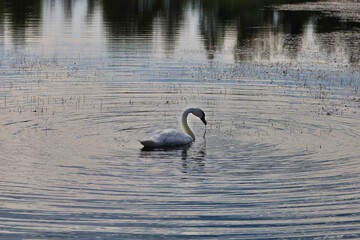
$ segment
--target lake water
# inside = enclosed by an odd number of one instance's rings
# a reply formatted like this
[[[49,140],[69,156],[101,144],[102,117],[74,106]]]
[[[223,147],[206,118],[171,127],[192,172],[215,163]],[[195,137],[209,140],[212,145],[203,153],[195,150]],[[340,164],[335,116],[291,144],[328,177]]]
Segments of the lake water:
[[[161,1],[39,0],[17,1],[3,0],[0,4],[0,239],[337,239],[360,238],[360,4],[356,1],[289,1],[183,0]],[[198,118],[190,117],[190,124],[198,138],[190,147],[167,150],[142,151],[139,141],[155,130],[166,128],[181,128],[180,118],[184,109],[191,106],[200,107],[205,111],[208,124],[205,128]]]

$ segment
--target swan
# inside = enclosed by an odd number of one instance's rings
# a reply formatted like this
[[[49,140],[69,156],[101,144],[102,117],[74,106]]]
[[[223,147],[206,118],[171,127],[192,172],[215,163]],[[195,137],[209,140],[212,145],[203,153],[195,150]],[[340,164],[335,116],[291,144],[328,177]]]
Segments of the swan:
[[[207,125],[205,118],[205,113],[199,108],[188,108],[183,112],[182,117],[182,125],[184,132],[178,130],[172,129],[159,130],[153,133],[148,139],[144,140],[140,140],[140,143],[146,148],[162,148],[171,147],[189,144],[195,140],[195,136],[194,134],[188,125],[187,118],[190,113],[200,118],[205,125]]]

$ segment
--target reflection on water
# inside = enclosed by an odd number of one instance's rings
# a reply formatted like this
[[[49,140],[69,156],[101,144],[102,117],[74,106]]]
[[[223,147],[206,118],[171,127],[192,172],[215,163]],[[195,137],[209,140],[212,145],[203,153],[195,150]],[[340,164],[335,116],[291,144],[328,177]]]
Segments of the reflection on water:
[[[128,1],[72,0],[12,1],[0,1],[0,238],[5,239],[185,239],[317,239],[359,238],[360,208],[359,141],[360,137],[359,18],[356,12],[358,5],[355,0],[340,3],[335,1],[288,1],[188,0]],[[201,107],[206,113],[208,124],[205,129],[202,123],[189,116],[189,122],[197,138],[190,146],[172,149],[142,150],[139,141],[155,129],[177,128],[183,110],[192,106]]]
[[[144,159],[149,158],[156,159],[160,160],[164,158],[164,156],[168,157],[172,159],[181,159],[182,165],[182,173],[186,174],[193,171],[204,172],[206,159],[206,140],[202,140],[204,141],[199,144],[195,144],[197,145],[192,149],[192,144],[188,145],[175,147],[164,149],[142,149],[140,156],[140,158]]]
[[[351,31],[359,28],[360,19],[348,13],[352,11],[351,2],[345,3],[344,11],[335,15],[329,15],[328,11],[333,11],[333,5],[329,4],[329,10],[323,4],[319,4],[319,11],[301,11],[301,5],[293,3],[302,3],[307,1],[291,1],[292,5],[280,5],[287,2],[278,0],[270,1],[191,1],[178,0],[174,1],[98,1],[94,0],[70,1],[48,1],[24,1],[20,4],[10,1],[2,1],[0,8],[2,15],[0,33],[7,46],[28,47],[28,42],[37,45],[39,49],[51,49],[53,44],[67,44],[67,40],[75,41],[69,51],[79,50],[79,46],[76,42],[81,43],[82,48],[91,46],[83,45],[87,38],[92,38],[89,44],[99,41],[100,47],[106,47],[108,51],[126,54],[127,50],[133,51],[133,49],[161,50],[171,54],[180,49],[204,50],[208,59],[213,59],[219,56],[224,51],[231,51],[235,60],[262,60],[278,61],[284,57],[289,61],[299,60],[299,56],[310,47],[312,51],[317,50],[321,54],[325,54],[325,61],[359,64],[358,32]],[[307,39],[307,34],[316,34],[313,39]],[[308,5],[313,6],[310,10],[316,9],[316,2]],[[255,49],[258,54],[254,56],[252,49]],[[107,43],[101,41],[107,37]],[[309,56],[313,59],[320,56]]]

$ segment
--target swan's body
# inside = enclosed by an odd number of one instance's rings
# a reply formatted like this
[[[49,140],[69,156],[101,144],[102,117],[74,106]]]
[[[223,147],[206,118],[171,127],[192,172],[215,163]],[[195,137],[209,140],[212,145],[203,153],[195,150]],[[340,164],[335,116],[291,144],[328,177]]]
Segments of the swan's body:
[[[195,140],[195,136],[189,127],[187,121],[187,116],[191,113],[198,117],[202,120],[205,125],[207,124],[204,113],[201,109],[197,108],[190,108],[185,110],[182,116],[182,125],[184,132],[177,130],[173,129],[169,129],[161,130],[155,132],[147,139],[139,142],[146,148],[156,148],[171,147],[189,144]]]

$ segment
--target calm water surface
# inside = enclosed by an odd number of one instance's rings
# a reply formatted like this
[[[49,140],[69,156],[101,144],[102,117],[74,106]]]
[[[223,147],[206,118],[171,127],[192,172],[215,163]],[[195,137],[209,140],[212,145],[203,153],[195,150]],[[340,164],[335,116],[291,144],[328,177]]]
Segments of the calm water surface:
[[[357,1],[338,2],[334,1],[201,1],[108,1],[86,0],[70,1],[50,0],[0,1],[0,239],[329,239],[360,238],[360,73],[360,7]],[[199,120],[191,117],[190,122],[198,139],[189,147],[169,150],[142,151],[138,140],[160,128],[180,128],[180,117],[183,110],[191,106],[201,107],[206,113],[208,124],[205,128]]]

